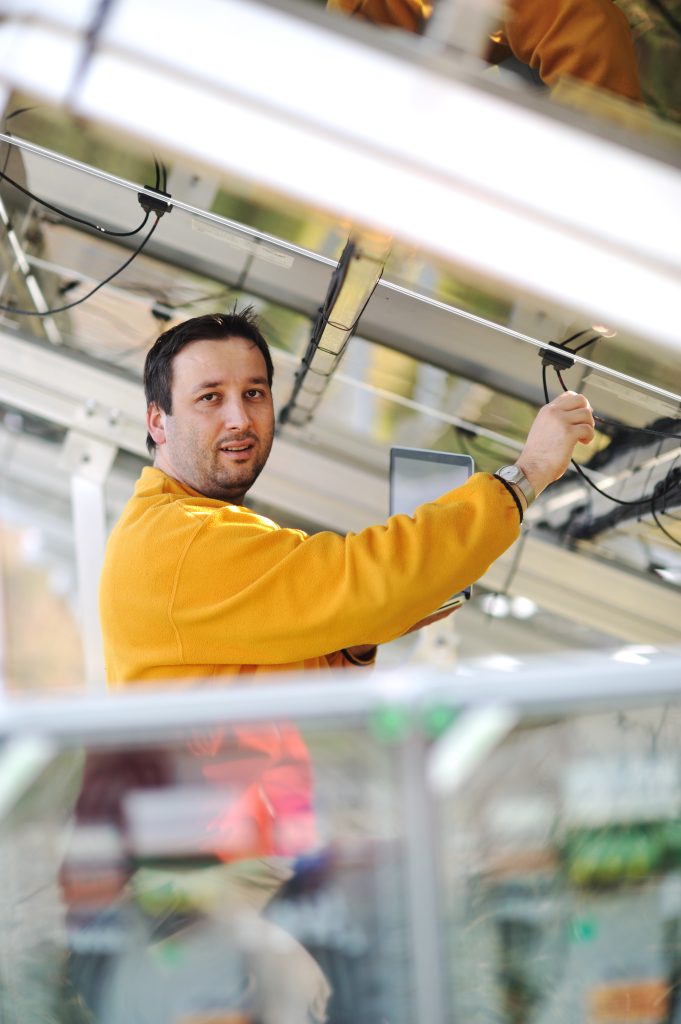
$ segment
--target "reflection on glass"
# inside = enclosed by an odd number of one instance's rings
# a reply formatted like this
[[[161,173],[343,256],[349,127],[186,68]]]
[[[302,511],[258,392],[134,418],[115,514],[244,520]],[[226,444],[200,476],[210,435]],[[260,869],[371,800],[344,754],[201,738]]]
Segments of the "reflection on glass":
[[[461,793],[442,807],[441,849],[447,900],[450,988],[456,1019],[531,1024],[637,1021],[674,1023],[679,1019],[678,984],[681,965],[681,762],[679,758],[679,708],[674,705],[620,713],[585,715],[518,730],[499,747]]]
[[[376,747],[361,733],[326,728],[303,736],[291,723],[279,722],[269,725],[227,726],[195,730],[162,745],[134,746],[125,743],[64,751],[53,758],[1,824],[0,853],[4,874],[0,969],[0,1002],[3,1024],[42,1020],[107,1024],[304,1024],[326,1020],[349,1024],[388,1020],[403,1024],[412,1020],[394,757],[391,747]]]
[[[57,461],[64,431],[41,419],[0,406],[0,679],[7,690],[23,693],[45,690],[70,690],[83,685],[82,649],[76,614],[76,576],[68,482]]]

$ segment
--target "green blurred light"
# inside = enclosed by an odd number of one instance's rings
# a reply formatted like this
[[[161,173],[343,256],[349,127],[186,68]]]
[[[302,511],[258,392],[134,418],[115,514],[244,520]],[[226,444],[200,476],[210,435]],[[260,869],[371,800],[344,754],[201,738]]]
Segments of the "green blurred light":
[[[406,739],[412,729],[411,712],[400,707],[387,707],[374,712],[369,721],[370,731],[379,742],[392,744],[401,742]]]
[[[579,943],[592,941],[596,938],[598,931],[597,921],[593,918],[576,918],[571,922],[570,931],[572,940]]]
[[[459,710],[447,705],[434,705],[424,711],[422,719],[423,727],[426,734],[432,738],[437,738],[443,734],[452,724],[458,718]]]

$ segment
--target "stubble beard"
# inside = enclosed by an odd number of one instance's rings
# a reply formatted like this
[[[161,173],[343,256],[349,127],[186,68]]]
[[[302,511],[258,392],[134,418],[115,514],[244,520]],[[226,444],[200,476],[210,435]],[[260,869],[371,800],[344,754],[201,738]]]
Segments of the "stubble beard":
[[[260,446],[255,460],[247,462],[241,466],[237,465],[233,467],[220,467],[219,462],[220,455],[216,452],[213,453],[214,459],[211,469],[206,471],[204,481],[200,491],[208,497],[234,504],[241,504],[245,496],[255,483],[265,466],[271,450],[272,437],[262,446],[262,439],[258,439]]]

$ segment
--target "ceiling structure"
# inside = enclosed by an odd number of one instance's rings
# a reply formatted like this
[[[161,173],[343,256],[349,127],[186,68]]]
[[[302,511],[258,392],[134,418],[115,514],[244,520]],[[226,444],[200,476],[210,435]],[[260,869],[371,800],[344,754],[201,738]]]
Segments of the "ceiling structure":
[[[540,608],[533,620],[515,619],[500,643],[510,652],[545,650],[547,634],[569,646],[674,643],[681,623],[681,448],[681,346],[676,317],[681,297],[681,144],[671,129],[641,133],[558,107],[515,80],[491,77],[469,61],[445,61],[440,49],[329,19],[315,8],[204,0],[206,17],[244,41],[229,68],[209,49],[199,64],[181,43],[190,15],[178,3],[160,25],[150,3],[114,3],[92,47],[88,3],[0,24],[6,117],[37,102],[38,110],[10,116],[0,142],[0,170],[43,204],[3,179],[0,188],[0,320],[0,401],[4,414],[3,514],[17,519],[43,495],[40,517],[58,564],[79,561],[64,515],[75,458],[87,463],[87,487],[106,483],[105,513],[109,523],[119,510],[146,455],[141,369],[147,347],[166,325],[196,314],[253,302],[274,345],[276,407],[288,407],[313,359],[320,389],[310,413],[283,424],[268,467],[252,492],[255,506],[278,519],[313,529],[355,530],[386,517],[389,443],[470,451],[484,470],[515,459],[537,406],[543,402],[542,358],[551,397],[564,385],[585,391],[600,418],[597,442],[580,457],[602,494],[571,472],[535,503],[524,539],[492,568],[478,588],[531,598]],[[336,355],[312,344],[319,310],[341,285],[339,261],[349,237],[357,252],[385,262],[382,279],[347,299],[346,322]],[[170,194],[170,208],[128,267],[71,310],[37,318],[16,314],[75,304],[131,257],[154,223],[133,234],[155,189]],[[480,606],[460,627],[464,654],[498,643]],[[383,92],[400,103],[366,104],[367,86],[381,75]],[[132,16],[155,25],[162,38],[132,32]],[[243,70],[263,52],[274,54],[250,79]],[[111,237],[84,220],[130,236]],[[50,76],[38,58],[50,50]],[[350,61],[354,75],[333,78]],[[294,55],[306,55],[303,76]],[[154,156],[164,164],[154,180]]]

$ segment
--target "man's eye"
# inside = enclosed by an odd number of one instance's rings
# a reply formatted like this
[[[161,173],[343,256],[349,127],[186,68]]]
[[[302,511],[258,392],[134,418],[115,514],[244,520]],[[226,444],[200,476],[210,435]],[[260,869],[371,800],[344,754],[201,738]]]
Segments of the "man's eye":
[[[219,397],[216,393],[208,393],[201,396],[199,400],[201,402],[209,402]]]
[[[256,389],[250,389],[246,392],[246,396],[251,399],[255,398],[259,398],[263,396],[263,391]]]

